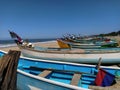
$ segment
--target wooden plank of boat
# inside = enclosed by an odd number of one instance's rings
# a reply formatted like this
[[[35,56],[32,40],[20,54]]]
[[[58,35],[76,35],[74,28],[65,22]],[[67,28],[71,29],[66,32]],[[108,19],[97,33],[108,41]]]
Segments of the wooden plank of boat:
[[[51,73],[52,73],[52,70],[44,70],[43,72],[38,75],[38,76],[42,77],[46,77],[47,76]]]
[[[78,86],[78,85],[81,75],[80,73],[74,73],[73,77],[70,84],[73,85]]]

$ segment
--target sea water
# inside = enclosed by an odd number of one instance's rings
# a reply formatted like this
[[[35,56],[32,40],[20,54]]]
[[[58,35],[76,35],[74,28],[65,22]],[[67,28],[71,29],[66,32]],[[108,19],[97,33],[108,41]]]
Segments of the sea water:
[[[17,46],[15,42],[13,41],[15,40],[0,40],[0,48],[9,47],[13,46]],[[50,38],[46,39],[28,39],[28,41],[32,43],[42,42],[53,41],[57,39],[55,38]]]

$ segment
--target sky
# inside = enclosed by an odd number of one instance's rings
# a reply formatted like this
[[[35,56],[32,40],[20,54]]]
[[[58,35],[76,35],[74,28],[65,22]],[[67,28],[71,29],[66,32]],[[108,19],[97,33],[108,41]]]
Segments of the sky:
[[[15,32],[23,38],[54,38],[58,38],[67,33],[71,34],[90,35],[113,32],[120,30],[120,0],[0,0],[0,39],[7,39],[11,38],[9,34],[8,30],[14,31]]]

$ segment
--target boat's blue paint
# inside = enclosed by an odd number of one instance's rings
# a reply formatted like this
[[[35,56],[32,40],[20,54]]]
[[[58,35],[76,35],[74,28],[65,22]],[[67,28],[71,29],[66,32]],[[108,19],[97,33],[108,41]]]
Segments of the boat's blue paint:
[[[54,84],[48,83],[48,82],[44,82],[40,80],[31,77],[27,77],[24,75],[18,72],[18,74],[17,74],[17,81],[19,81],[19,82],[17,82],[17,87],[18,89],[17,90],[19,90],[20,87],[20,90],[31,90],[31,88],[29,86],[32,86],[34,84],[34,87],[39,88],[40,90],[48,90],[49,89],[49,90],[71,90],[69,88],[63,87],[57,85],[53,85]],[[25,87],[22,87],[22,86],[25,86]],[[22,82],[21,84],[20,82]],[[24,82],[23,81],[24,80]],[[35,81],[33,82],[33,81]],[[28,85],[30,85],[28,86]]]
[[[34,46],[34,50],[42,51],[51,50],[57,50],[55,51],[59,50],[64,51],[65,50],[69,50],[69,48],[50,48],[37,46]]]
[[[18,66],[20,68],[21,67],[25,68],[29,68],[31,66],[41,68],[49,68],[61,70],[69,70],[78,71],[82,72],[91,73],[92,71],[95,67],[92,68],[88,66],[86,66],[86,68],[83,66],[72,65],[66,64],[57,63],[47,62],[48,63],[40,61],[39,62],[37,61],[32,61],[31,59],[31,61],[28,59],[20,58]]]
[[[45,78],[50,80],[63,83],[68,84],[70,84],[72,78],[75,71],[77,72],[81,72],[82,73],[81,75],[81,79],[79,80],[78,87],[88,88],[89,85],[93,85],[94,83],[95,78],[98,71],[97,72],[96,66],[90,65],[77,64],[69,63],[58,62],[42,61],[43,60],[39,61],[35,59],[25,58],[20,57],[18,65],[18,70],[21,70],[29,74],[31,74],[35,76],[36,76],[42,72],[44,68],[45,69],[49,69],[47,68],[53,69],[57,69],[54,71],[46,77]],[[63,86],[56,85],[58,84],[55,85],[51,83],[42,81],[32,77],[24,75],[18,72],[17,79],[18,82],[17,83],[18,88],[22,88],[20,86],[26,85],[26,87],[24,87],[24,90],[28,90],[31,88],[27,85],[31,85],[32,86],[34,80],[34,87],[40,88],[44,90],[48,90],[49,87],[49,90],[56,90],[54,89],[61,90],[67,90],[71,89]],[[120,69],[116,68],[109,68],[101,67],[105,70],[114,75],[119,76],[120,76]],[[61,72],[58,70],[65,71],[63,70],[72,71],[70,72]],[[1,52],[0,51],[0,56],[2,56],[5,54]],[[23,81],[23,80],[26,82],[25,84]],[[21,83],[22,82],[24,83]]]
[[[5,54],[3,52],[0,52],[0,57],[1,57]]]
[[[79,82],[78,86],[85,87],[83,88],[88,88],[89,85],[94,84],[94,81],[96,76],[95,76],[97,72],[96,68],[94,67],[96,66],[90,67],[92,66],[83,66],[67,64],[60,63],[46,62],[38,61],[40,62],[36,61],[37,62],[30,60],[32,61],[25,59],[21,58],[19,61],[18,68],[23,66],[23,67],[25,66],[29,68],[31,66],[39,68],[50,68],[60,70],[68,70],[81,72],[90,73],[88,74],[83,74]],[[59,72],[55,72],[53,73],[49,76],[45,78],[59,82],[66,83],[66,84],[70,84],[71,78],[72,80],[73,72],[69,73],[64,73],[64,74]],[[117,71],[119,74],[120,72],[120,70],[118,69],[114,70],[116,69],[108,69],[104,68],[105,70],[115,75]],[[36,75],[40,73],[42,71],[38,72],[37,73]]]
[[[90,49],[86,49],[84,50],[93,51],[93,50],[96,51],[120,51],[120,48],[118,47],[113,48],[115,47],[113,47],[109,48],[111,47],[107,48],[108,47],[104,48],[96,48],[98,49],[94,48]]]

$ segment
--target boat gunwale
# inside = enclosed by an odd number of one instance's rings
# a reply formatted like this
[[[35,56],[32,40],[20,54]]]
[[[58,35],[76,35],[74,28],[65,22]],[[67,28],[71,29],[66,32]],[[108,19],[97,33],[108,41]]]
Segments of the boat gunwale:
[[[54,81],[47,79],[43,77],[33,75],[25,72],[21,70],[17,69],[17,72],[23,75],[33,78],[44,81],[48,83],[54,84],[60,86],[72,89],[77,90],[90,90],[92,89],[87,89],[85,88],[72,85],[63,83],[62,82]]]

